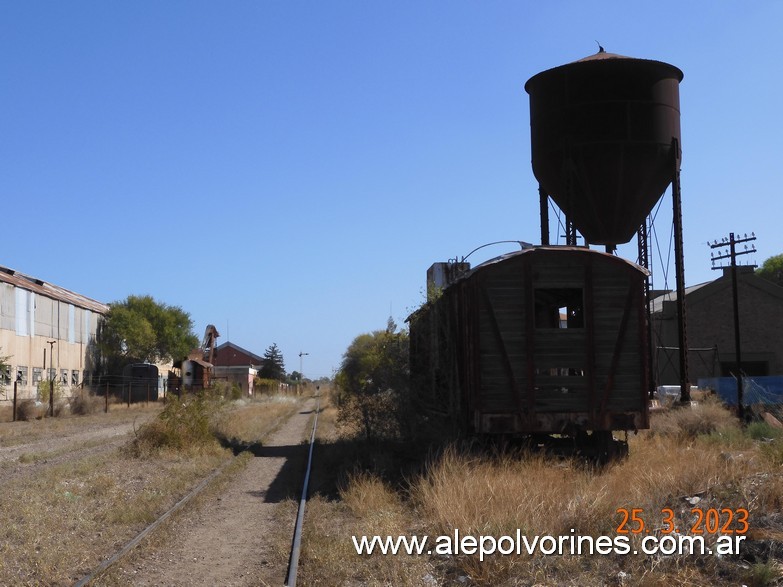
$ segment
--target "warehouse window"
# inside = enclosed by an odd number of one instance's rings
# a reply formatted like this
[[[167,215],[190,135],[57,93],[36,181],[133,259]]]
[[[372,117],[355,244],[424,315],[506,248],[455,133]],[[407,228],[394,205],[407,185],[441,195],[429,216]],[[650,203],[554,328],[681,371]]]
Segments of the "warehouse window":
[[[61,385],[66,386],[68,385],[69,377],[69,372],[66,368],[61,370],[60,379]]]
[[[19,384],[23,386],[27,385],[28,377],[28,366],[17,366],[16,373],[16,379],[19,383]]]
[[[35,385],[41,382],[43,378],[43,368],[35,367],[33,369],[33,377],[32,381],[33,385]]]
[[[583,290],[579,288],[539,288],[534,291],[535,309],[535,327],[543,329],[571,329],[584,327],[583,306]]]
[[[78,386],[79,382],[79,371],[77,370],[72,370],[71,373],[71,386]]]
[[[4,365],[1,370],[2,382],[3,385],[9,385],[11,382],[11,367],[8,365]]]

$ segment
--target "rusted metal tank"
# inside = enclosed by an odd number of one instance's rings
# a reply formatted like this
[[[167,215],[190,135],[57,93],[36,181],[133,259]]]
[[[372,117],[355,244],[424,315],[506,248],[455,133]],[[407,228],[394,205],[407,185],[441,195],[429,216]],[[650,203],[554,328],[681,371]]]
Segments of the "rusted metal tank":
[[[679,85],[684,73],[670,64],[607,53],[602,50],[593,56],[539,73],[528,80],[524,87],[530,96],[532,159],[533,172],[541,185],[590,243],[614,245],[629,242],[672,179],[675,167],[674,152],[679,158],[680,127]]]

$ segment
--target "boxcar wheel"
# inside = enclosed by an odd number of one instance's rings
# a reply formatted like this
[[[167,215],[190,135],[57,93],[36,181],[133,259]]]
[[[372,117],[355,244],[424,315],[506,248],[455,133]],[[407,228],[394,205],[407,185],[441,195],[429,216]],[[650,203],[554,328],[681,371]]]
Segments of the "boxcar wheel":
[[[611,431],[594,431],[592,434],[593,446],[598,464],[606,464],[614,460],[621,459],[628,455],[628,446],[626,442],[615,440]]]

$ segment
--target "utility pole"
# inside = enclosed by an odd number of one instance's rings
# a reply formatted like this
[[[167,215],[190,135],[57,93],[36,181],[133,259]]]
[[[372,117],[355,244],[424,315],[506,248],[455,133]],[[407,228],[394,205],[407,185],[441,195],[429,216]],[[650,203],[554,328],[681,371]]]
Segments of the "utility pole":
[[[299,355],[300,361],[300,375],[303,380],[303,356],[305,356],[309,355],[309,353],[300,351]]]
[[[18,384],[21,380],[21,373],[17,373],[17,375],[14,381],[13,409],[13,420],[15,423],[17,416],[17,392]]]
[[[651,302],[650,295],[651,289],[649,253],[649,240],[648,235],[647,218],[641,225],[637,234],[638,258],[638,263],[648,271],[644,284],[645,313],[647,324],[646,352],[649,371],[647,378],[649,399],[654,399],[656,387],[656,370],[654,369],[653,348],[654,343],[651,310]]]
[[[51,365],[50,372],[49,407],[49,413],[50,417],[54,417],[54,374],[55,372],[54,363],[53,346],[57,341],[51,340],[46,342],[50,345],[50,359]]]
[[[736,257],[742,255],[756,252],[755,246],[751,245],[750,249],[746,244],[743,251],[736,251],[736,245],[756,240],[755,233],[752,232],[750,237],[746,234],[741,238],[735,238],[735,233],[730,233],[729,238],[723,238],[721,242],[716,241],[708,246],[713,249],[724,247],[729,247],[729,252],[723,252],[716,255],[712,252],[711,257],[713,265],[712,270],[724,270],[724,265],[715,266],[715,261],[730,259],[732,286],[735,344],[735,353],[738,408],[738,417],[744,421],[743,391],[742,374],[740,331]],[[757,267],[753,264],[748,266]]]
[[[309,353],[300,351],[299,355],[300,361],[300,380],[299,385],[302,385],[303,383],[304,378],[303,373],[303,356],[305,356],[309,355]]]

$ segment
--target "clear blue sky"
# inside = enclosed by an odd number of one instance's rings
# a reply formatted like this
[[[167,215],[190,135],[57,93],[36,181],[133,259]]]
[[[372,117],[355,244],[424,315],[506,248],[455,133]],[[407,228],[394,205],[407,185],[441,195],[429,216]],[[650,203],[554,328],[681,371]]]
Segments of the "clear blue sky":
[[[596,53],[598,39],[608,52],[672,63],[686,74],[681,87],[685,266],[688,285],[714,279],[707,242],[734,232],[758,234],[756,263],[783,251],[781,191],[783,184],[783,1],[689,3],[685,2],[361,1],[70,1],[0,0],[0,192],[3,223],[0,263],[107,303],[133,294],[148,294],[191,313],[199,337],[208,323],[216,324],[222,337],[260,354],[274,341],[282,349],[288,371],[300,370],[299,351],[306,377],[330,375],[355,335],[383,328],[390,314],[399,324],[424,299],[425,271],[431,263],[464,255],[481,244],[504,239],[539,241],[537,184],[530,168],[529,107],[523,83],[538,72]],[[509,245],[486,248],[469,259],[474,264],[517,247]],[[668,257],[670,225],[657,225],[663,258]],[[663,271],[657,272],[656,286],[664,286]],[[672,208],[668,190],[661,209]]]

